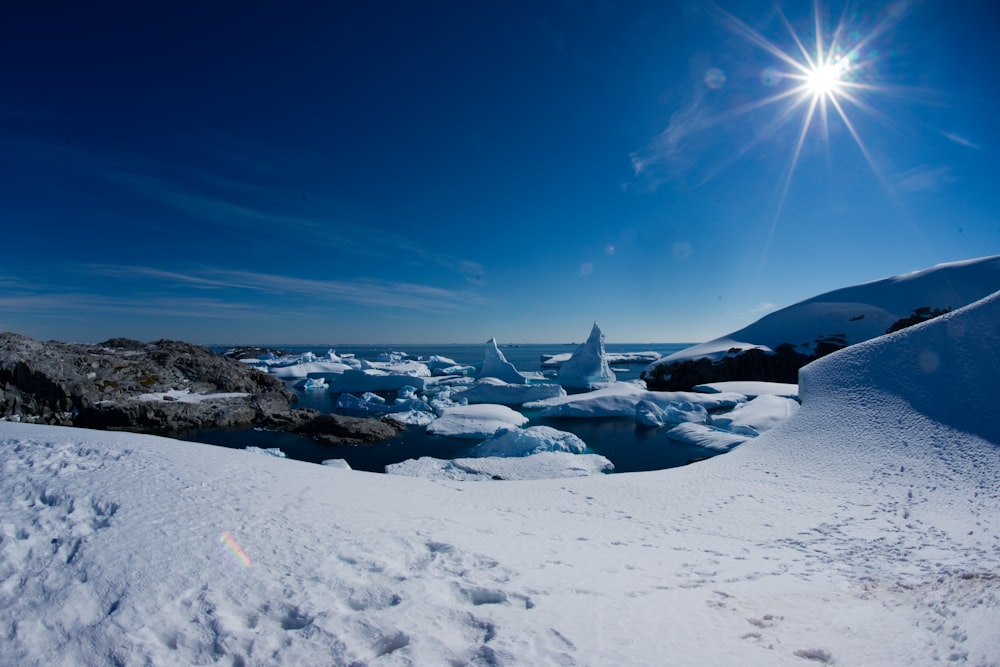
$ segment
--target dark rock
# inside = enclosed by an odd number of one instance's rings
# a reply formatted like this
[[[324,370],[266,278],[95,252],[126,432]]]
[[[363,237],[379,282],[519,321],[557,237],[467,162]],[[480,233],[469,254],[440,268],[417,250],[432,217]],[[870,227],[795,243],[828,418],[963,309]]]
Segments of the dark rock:
[[[391,423],[377,419],[354,417],[332,414],[320,414],[309,421],[293,428],[294,432],[306,435],[319,442],[334,445],[360,445],[385,441],[397,435],[402,430]]]
[[[682,361],[667,365],[663,364],[644,370],[641,376],[650,390],[671,391],[688,391],[695,385],[721,381],[748,380],[788,383],[798,383],[798,369],[818,357],[797,352],[791,344],[783,344],[773,352],[757,349],[738,351],[717,361],[712,361],[707,358]],[[833,351],[832,343],[823,348]]]
[[[891,333],[928,320],[950,312],[948,308],[941,309],[941,308],[922,307],[914,309],[910,315],[895,322],[888,328],[886,333]]]
[[[118,337],[97,345],[42,342],[18,334],[0,333],[0,416],[44,423],[97,428],[169,433],[196,428],[231,427],[266,421],[290,414],[295,397],[277,378],[217,354],[207,348],[183,342],[163,340],[151,344]],[[194,393],[240,393],[244,396],[210,398],[196,403],[179,400],[142,400],[140,396],[182,389]]]
[[[290,353],[276,349],[264,347],[250,346],[245,347],[240,347],[230,348],[221,353],[226,357],[238,360],[251,359],[257,359],[263,356],[272,355],[276,357],[286,356]]]

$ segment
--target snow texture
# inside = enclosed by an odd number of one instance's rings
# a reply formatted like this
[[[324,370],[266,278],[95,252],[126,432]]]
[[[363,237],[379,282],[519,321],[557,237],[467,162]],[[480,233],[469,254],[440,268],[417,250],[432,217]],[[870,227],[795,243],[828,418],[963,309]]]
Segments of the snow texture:
[[[595,322],[587,341],[577,347],[570,358],[560,367],[557,379],[560,385],[572,388],[590,388],[616,381],[616,376],[609,366],[604,344],[604,336],[597,322]]]
[[[814,664],[871,665],[1000,664],[1000,487],[1000,425],[995,416],[995,389],[1000,383],[1000,294],[942,317],[829,355],[801,370],[801,408],[792,418],[729,453],[682,468],[643,473],[477,484],[364,473],[151,436],[0,421],[0,662],[16,666],[69,665],[732,665],[793,667]],[[585,455],[549,452],[501,461],[534,467],[531,458],[569,458],[580,466]]]
[[[422,478],[430,480],[481,481],[562,479],[598,475],[613,470],[613,464],[605,457],[594,454],[575,454],[549,450],[521,457],[496,456],[480,458],[460,458],[447,460],[430,457],[422,457],[387,466],[387,474]]]

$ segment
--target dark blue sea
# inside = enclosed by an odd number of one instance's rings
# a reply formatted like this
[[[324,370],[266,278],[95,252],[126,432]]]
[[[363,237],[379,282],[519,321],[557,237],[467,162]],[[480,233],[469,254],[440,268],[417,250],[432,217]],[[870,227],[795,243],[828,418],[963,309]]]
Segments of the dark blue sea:
[[[328,459],[345,459],[353,469],[383,473],[386,465],[424,456],[448,459],[460,457],[479,442],[428,435],[422,427],[411,426],[406,432],[388,442],[361,446],[328,446],[296,434],[255,429],[198,431],[185,435],[182,439],[235,448],[251,446],[281,449],[289,458],[318,463]],[[632,418],[574,419],[541,418],[528,411],[521,411],[531,420],[528,426],[544,425],[577,434],[593,452],[605,456],[615,464],[615,472],[647,471],[682,466],[692,461],[716,455],[712,450],[679,444],[666,438],[664,429],[654,429],[638,426]],[[411,345],[358,345],[262,346],[293,354],[310,351],[320,356],[332,349],[338,354],[354,354],[357,358],[373,360],[385,352],[402,352],[413,358],[427,358],[434,355],[444,356],[464,365],[482,365],[485,345],[477,344]],[[539,344],[505,345],[499,346],[506,358],[520,371],[542,372],[541,355],[572,353],[577,344]],[[621,353],[653,351],[666,355],[689,346],[688,343],[606,344],[607,353]],[[310,407],[325,412],[340,412],[335,407],[336,396],[324,391],[299,392],[297,407]],[[646,364],[611,364],[619,380],[637,379]],[[224,351],[229,346],[213,346],[216,351]]]

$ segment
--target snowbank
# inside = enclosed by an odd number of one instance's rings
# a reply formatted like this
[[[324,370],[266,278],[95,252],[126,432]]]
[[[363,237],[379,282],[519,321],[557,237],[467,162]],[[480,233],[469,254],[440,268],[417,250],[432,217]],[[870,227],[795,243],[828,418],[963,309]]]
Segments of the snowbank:
[[[943,317],[827,356],[801,371],[802,407],[794,417],[727,454],[683,468],[644,473],[482,484],[362,473],[143,435],[0,422],[0,653],[8,664],[224,664],[228,665],[379,664],[747,665],[751,666],[989,664],[1000,663],[1000,491],[1000,436],[993,403],[1000,376],[997,344],[1000,295]],[[534,457],[567,457],[579,465],[583,456],[548,451]],[[502,459],[503,465],[536,465],[524,457]]]

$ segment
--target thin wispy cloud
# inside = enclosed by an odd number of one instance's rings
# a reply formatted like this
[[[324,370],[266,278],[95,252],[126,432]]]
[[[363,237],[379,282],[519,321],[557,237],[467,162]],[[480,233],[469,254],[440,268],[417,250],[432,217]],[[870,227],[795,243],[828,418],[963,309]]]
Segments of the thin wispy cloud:
[[[466,307],[489,304],[488,300],[474,292],[466,290],[452,290],[414,283],[371,279],[341,280],[320,280],[257,272],[211,269],[187,272],[167,271],[147,267],[96,265],[90,268],[94,273],[119,279],[138,278],[151,279],[167,285],[201,288],[249,291],[279,298],[311,299],[439,313],[456,311]]]
[[[895,183],[896,192],[910,193],[931,192],[938,191],[943,185],[951,183],[956,180],[950,167],[944,166],[922,165],[906,171],[899,175]]]
[[[234,165],[227,165],[223,174],[202,165],[190,166],[152,159],[144,155],[93,151],[66,144],[42,140],[19,139],[15,150],[36,160],[60,164],[97,178],[134,196],[174,210],[193,220],[283,242],[293,240],[322,249],[385,262],[426,262],[464,276],[473,286],[482,282],[485,271],[479,263],[423,248],[419,242],[389,230],[361,206],[334,196],[307,197],[297,192],[268,185],[269,178],[251,162],[241,173],[251,175],[250,180],[240,180]]]
[[[943,131],[940,131],[940,134],[949,140],[959,145],[976,150],[982,150],[982,146],[979,145],[959,135]]]

